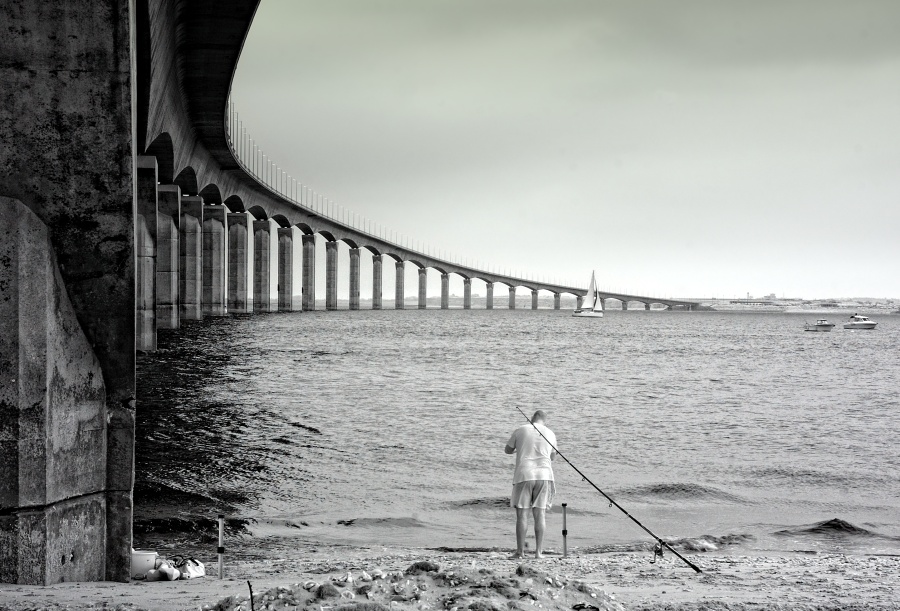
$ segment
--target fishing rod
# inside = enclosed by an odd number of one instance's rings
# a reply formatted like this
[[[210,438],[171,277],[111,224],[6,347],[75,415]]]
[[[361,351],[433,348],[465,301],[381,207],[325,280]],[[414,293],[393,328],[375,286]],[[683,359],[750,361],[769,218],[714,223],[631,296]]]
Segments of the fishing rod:
[[[557,449],[518,406],[515,407],[550,446],[554,451],[586,481],[612,504],[657,541],[659,545],[663,546],[668,549],[675,555],[698,573],[702,573],[702,570],[679,553],[667,543],[642,524],[627,511],[595,484]]]

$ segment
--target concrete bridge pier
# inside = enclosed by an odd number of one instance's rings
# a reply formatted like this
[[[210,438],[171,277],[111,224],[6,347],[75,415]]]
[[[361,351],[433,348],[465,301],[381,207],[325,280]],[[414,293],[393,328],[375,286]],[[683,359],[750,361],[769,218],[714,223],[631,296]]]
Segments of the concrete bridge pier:
[[[576,296],[576,309],[580,310],[582,308],[584,300],[584,296]]]
[[[136,252],[135,271],[135,304],[136,308],[135,327],[135,349],[145,351],[156,351],[156,278],[158,226],[157,185],[158,171],[156,157],[139,156],[136,161],[135,248]]]
[[[349,295],[349,310],[359,310],[360,306],[360,248],[356,247],[349,250],[350,260]]]
[[[227,214],[228,230],[228,298],[227,305],[229,313],[238,314],[253,312],[253,287],[251,265],[255,255],[251,216],[245,212],[240,213],[231,213]]]
[[[532,309],[534,310],[538,309],[538,290],[533,288],[531,298],[532,296]]]
[[[316,308],[315,293],[315,267],[316,241],[315,234],[304,234],[301,241],[302,243],[302,311],[314,311]]]
[[[294,229],[290,227],[280,227],[277,229],[278,249],[277,274],[278,281],[277,290],[278,299],[277,306],[278,311],[295,311],[293,296],[293,235]]]
[[[383,255],[377,254],[372,257],[373,268],[372,307],[373,310],[382,310],[382,275]]]
[[[651,308],[651,304],[648,302],[647,301],[644,305],[644,309],[647,311],[649,311]]]
[[[626,300],[622,300],[621,303],[621,308],[623,311],[627,311],[628,309],[628,301]]]
[[[176,329],[180,327],[179,310],[179,284],[180,270],[179,228],[181,217],[181,201],[180,188],[176,185],[160,185],[157,189],[157,245],[156,276],[156,328]]]
[[[489,310],[493,309],[493,296],[494,282],[486,282],[486,309]]]
[[[604,298],[600,298],[601,308],[604,310],[606,310],[606,299]]]
[[[556,310],[560,310],[561,308],[561,294],[559,293],[554,293],[554,309]]]
[[[395,292],[395,309],[404,309],[405,290],[404,286],[405,276],[405,262],[401,260],[395,262],[396,275]]]
[[[516,287],[510,286],[508,290],[509,292],[508,305],[509,309],[516,309]]]
[[[223,316],[227,314],[227,243],[227,208],[221,205],[204,205],[203,232],[202,270],[202,286],[201,307],[204,315]]]
[[[471,278],[464,278],[464,309],[471,309]]]
[[[427,268],[422,267],[418,269],[418,309],[426,309],[427,305]]]
[[[325,243],[326,249],[326,310],[332,311],[337,309],[337,288],[338,266],[338,241],[329,241]]]
[[[202,250],[203,244],[202,227],[204,210],[202,198],[196,196],[183,196],[181,200],[180,247],[180,320],[200,320],[203,316],[201,308],[202,296]]]
[[[441,276],[441,309],[449,309],[449,273],[444,272]]]
[[[253,222],[253,311],[258,312],[271,312],[275,310],[271,297],[271,281],[273,265],[277,265],[277,246],[273,249],[272,220],[258,220]]]

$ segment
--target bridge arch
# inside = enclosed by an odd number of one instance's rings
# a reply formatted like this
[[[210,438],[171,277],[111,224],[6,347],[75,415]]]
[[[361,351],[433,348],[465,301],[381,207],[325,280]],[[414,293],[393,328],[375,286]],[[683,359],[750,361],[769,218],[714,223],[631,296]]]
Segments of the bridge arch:
[[[174,184],[174,152],[173,143],[171,137],[168,133],[160,133],[147,148],[144,155],[156,157],[158,170],[158,180],[160,184]]]
[[[211,183],[202,188],[198,193],[206,204],[223,204],[221,193],[217,184]]]
[[[229,210],[231,212],[239,213],[240,212],[245,212],[244,205],[242,198],[238,195],[232,195],[225,199],[223,203]]]
[[[183,195],[189,195],[191,196],[199,194],[198,182],[196,172],[191,166],[185,166],[174,179],[174,183],[180,187]]]
[[[283,228],[287,228],[291,226],[290,222],[283,214],[277,214],[271,217],[270,217],[279,227]]]

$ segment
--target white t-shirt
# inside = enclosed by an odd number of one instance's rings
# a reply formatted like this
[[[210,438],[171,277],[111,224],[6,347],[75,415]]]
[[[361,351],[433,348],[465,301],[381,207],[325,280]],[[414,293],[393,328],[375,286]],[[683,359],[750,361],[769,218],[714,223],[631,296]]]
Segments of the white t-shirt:
[[[535,425],[529,424],[522,425],[514,431],[506,446],[516,449],[516,465],[513,484],[525,481],[536,480],[554,480],[551,462],[552,445],[556,447],[556,439],[554,433],[541,423]],[[540,432],[545,436],[546,440],[535,430],[535,426],[539,428]]]

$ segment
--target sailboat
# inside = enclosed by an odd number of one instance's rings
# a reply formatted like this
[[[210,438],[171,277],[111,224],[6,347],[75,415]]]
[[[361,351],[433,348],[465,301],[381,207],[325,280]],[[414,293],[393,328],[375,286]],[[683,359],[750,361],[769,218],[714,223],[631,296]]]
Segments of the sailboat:
[[[603,317],[603,303],[601,299],[595,277],[595,273],[592,271],[591,281],[586,294],[582,303],[582,308],[574,310],[572,315],[578,317]]]

